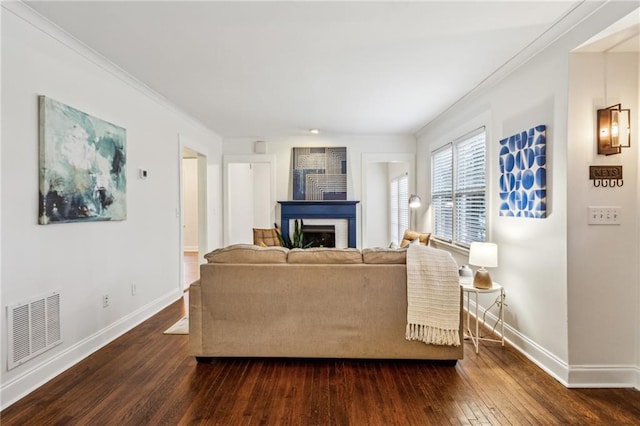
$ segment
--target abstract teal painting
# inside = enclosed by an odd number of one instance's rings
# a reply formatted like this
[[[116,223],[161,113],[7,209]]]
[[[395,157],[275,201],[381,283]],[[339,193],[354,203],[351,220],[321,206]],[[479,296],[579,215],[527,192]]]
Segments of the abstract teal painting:
[[[126,130],[122,128],[44,96],[39,96],[40,142],[40,168],[39,224],[95,221],[126,220]]]
[[[547,214],[546,191],[546,125],[540,125],[501,140],[500,141],[499,163],[500,167],[500,216],[508,216],[534,218],[545,218]]]

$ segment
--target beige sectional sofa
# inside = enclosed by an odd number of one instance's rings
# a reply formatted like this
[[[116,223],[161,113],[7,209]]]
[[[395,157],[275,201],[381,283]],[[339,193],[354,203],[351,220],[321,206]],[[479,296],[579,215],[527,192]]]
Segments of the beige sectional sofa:
[[[251,245],[234,245],[206,254],[208,263],[201,265],[201,278],[189,288],[189,335],[190,353],[200,361],[213,357],[287,357],[332,358],[422,359],[455,361],[463,358],[463,345],[455,346],[430,345],[405,339],[405,329],[407,321],[406,250],[372,249],[288,249],[280,247],[262,247]],[[461,319],[459,334],[463,339]]]

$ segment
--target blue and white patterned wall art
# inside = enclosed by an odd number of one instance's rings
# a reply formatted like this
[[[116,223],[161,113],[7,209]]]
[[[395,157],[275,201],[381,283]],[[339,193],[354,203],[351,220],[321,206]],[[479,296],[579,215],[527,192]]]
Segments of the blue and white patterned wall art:
[[[501,140],[500,145],[499,162],[501,175],[500,180],[500,216],[505,216],[535,218],[545,218],[547,213],[546,202],[546,125],[539,125],[530,129]]]
[[[293,168],[292,172],[293,190],[293,200],[347,200],[347,164],[346,147],[326,148],[293,148]]]

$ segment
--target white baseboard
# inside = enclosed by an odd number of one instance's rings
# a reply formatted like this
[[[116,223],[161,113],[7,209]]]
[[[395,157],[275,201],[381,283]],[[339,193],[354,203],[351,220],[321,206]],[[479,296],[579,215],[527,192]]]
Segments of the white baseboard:
[[[568,364],[555,355],[533,341],[512,327],[507,323],[505,323],[505,341],[507,342],[531,361],[566,387],[568,384]],[[487,323],[494,323],[498,318],[491,312],[486,312]],[[484,307],[478,306],[478,314],[481,318],[485,313]],[[475,312],[475,303],[471,299],[470,311]],[[500,336],[499,327],[494,331]]]
[[[640,367],[629,365],[570,365],[507,324],[505,324],[505,340],[531,361],[566,387],[571,388],[627,388],[634,387],[640,390]],[[486,312],[487,323],[492,323],[498,319],[492,312]],[[480,305],[477,313],[481,318],[485,311]],[[475,305],[472,299],[470,310],[475,313]],[[499,328],[496,328],[496,334],[499,334]]]
[[[505,328],[505,339],[515,348],[536,365],[563,385],[568,388],[568,364],[554,354],[511,327],[506,325]]]
[[[82,340],[51,358],[47,359],[16,377],[0,386],[0,410],[3,410],[36,389],[76,364],[171,304],[182,297],[182,292],[173,291],[151,302],[92,335]]]
[[[631,366],[583,365],[572,365],[569,369],[569,383],[568,387],[573,388],[624,388],[637,387],[637,378],[640,371],[636,366]]]

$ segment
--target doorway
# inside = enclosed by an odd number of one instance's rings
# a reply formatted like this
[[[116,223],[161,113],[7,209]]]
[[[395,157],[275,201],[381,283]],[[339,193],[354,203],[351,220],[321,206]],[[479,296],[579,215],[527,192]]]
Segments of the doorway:
[[[198,152],[183,146],[181,162],[181,212],[181,227],[182,287],[183,291],[187,291],[191,283],[199,278],[199,266],[202,261],[201,255],[206,248],[206,157]]]
[[[276,202],[275,197],[275,157],[268,155],[232,155],[224,157],[224,237],[224,245],[245,243],[249,244],[253,243],[253,228],[272,228],[275,221]]]
[[[415,154],[400,154],[387,153],[383,154],[362,154],[362,247],[388,247],[392,239],[390,229],[392,220],[391,215],[391,194],[389,190],[391,179],[401,175],[408,177],[408,189],[410,194],[415,191],[414,181],[415,177]]]

